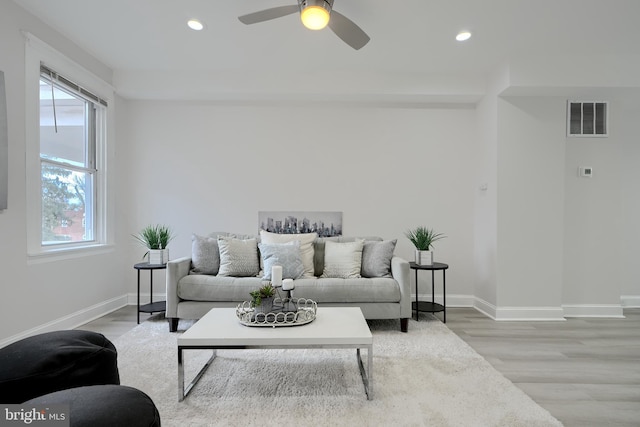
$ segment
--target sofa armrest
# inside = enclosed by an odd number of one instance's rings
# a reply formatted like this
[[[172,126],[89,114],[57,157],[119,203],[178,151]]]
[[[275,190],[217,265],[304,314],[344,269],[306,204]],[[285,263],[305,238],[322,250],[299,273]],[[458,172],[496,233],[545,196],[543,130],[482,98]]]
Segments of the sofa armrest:
[[[391,272],[392,276],[399,284],[401,295],[400,310],[401,308],[401,318],[410,318],[412,314],[412,305],[410,281],[410,273],[409,262],[400,257],[394,256],[391,261]]]
[[[180,300],[177,294],[177,287],[180,279],[188,275],[191,267],[191,257],[183,257],[167,262],[166,287],[166,318],[177,318],[177,308]]]

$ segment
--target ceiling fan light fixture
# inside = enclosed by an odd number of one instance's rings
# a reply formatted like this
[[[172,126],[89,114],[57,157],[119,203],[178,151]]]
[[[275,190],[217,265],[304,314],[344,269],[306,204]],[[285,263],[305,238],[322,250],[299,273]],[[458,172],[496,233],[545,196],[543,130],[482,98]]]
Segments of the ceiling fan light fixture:
[[[189,19],[187,23],[188,27],[195,31],[199,31],[204,29],[204,24],[200,21],[196,19]]]
[[[465,41],[471,38],[471,32],[467,31],[460,31],[456,36],[456,40],[459,41]]]
[[[308,0],[300,2],[300,14],[303,25],[307,28],[313,30],[319,30],[324,28],[328,25],[330,18],[331,4],[324,0]]]

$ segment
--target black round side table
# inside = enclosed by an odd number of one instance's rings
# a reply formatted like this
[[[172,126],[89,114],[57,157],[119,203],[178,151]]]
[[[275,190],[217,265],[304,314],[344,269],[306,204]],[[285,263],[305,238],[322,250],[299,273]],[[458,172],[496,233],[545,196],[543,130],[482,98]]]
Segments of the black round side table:
[[[153,270],[157,270],[166,269],[166,264],[151,264],[147,262],[134,264],[134,267],[137,271],[137,323],[140,324],[140,312],[150,313],[166,311],[166,301],[161,301],[153,302]],[[150,274],[150,302],[141,306],[140,303],[140,270],[148,270]]]
[[[416,301],[412,303],[412,307],[416,312],[416,321],[418,321],[419,312],[429,312],[434,313],[439,312],[443,312],[443,323],[446,323],[446,271],[449,267],[448,264],[435,262],[431,265],[420,265],[414,262],[409,263],[411,269],[415,270],[416,296]],[[431,302],[418,300],[418,270],[426,270],[431,271],[432,293],[432,298]],[[443,304],[435,303],[435,294],[434,290],[435,286],[435,271],[441,270],[443,274]]]

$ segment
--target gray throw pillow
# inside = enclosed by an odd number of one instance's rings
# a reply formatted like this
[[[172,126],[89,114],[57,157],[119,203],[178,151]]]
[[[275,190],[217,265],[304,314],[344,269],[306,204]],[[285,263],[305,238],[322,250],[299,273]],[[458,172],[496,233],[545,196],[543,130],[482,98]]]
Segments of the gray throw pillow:
[[[301,254],[305,270],[304,277],[314,277],[314,252],[313,243],[318,237],[317,233],[293,234],[279,234],[268,232],[264,230],[260,230],[260,234],[261,242],[269,244],[286,243],[293,241],[299,241]]]
[[[209,237],[205,237],[194,234],[192,236],[192,265],[191,274],[198,274],[217,275],[220,265],[220,259],[217,238]]]
[[[299,241],[292,241],[292,242],[280,244],[271,244],[259,243],[259,247],[264,266],[264,273],[263,280],[271,280],[272,266],[277,265],[282,266],[282,279],[298,279],[302,277],[304,273],[304,266],[302,260]]]
[[[379,241],[365,241],[363,249],[362,260],[362,268],[361,273],[362,277],[391,277],[391,262],[397,241],[397,239],[392,240]]]
[[[259,273],[259,263],[257,245],[256,239],[248,239],[244,240],[219,236],[218,242],[220,257],[220,268],[218,274],[220,276],[244,277],[255,276]]]

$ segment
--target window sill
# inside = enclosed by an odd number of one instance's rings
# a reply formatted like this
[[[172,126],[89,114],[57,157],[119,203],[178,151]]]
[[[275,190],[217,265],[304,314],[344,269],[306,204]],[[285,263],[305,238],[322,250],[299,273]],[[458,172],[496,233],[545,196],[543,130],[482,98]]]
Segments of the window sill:
[[[115,246],[111,244],[90,244],[92,245],[58,248],[50,248],[43,250],[40,252],[32,252],[28,253],[27,264],[35,264],[65,260],[110,253],[115,251]]]

